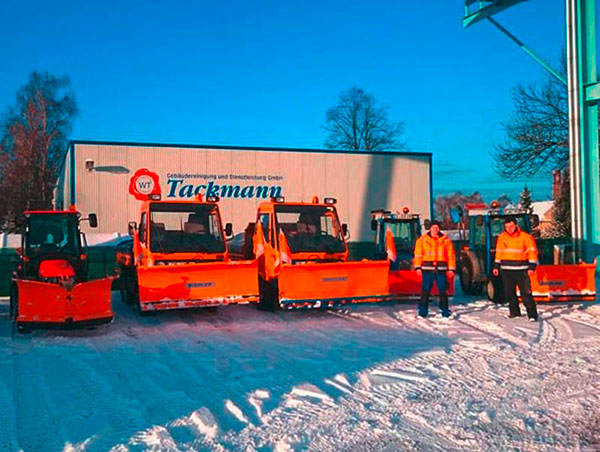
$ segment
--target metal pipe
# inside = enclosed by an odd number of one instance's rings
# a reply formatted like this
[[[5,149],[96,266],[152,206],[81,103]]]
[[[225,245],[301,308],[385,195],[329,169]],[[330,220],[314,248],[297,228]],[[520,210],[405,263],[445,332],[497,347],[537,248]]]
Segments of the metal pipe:
[[[570,182],[571,214],[571,223],[574,249],[577,255],[580,256],[580,248],[583,237],[583,231],[581,217],[581,168],[580,117],[578,93],[579,87],[578,66],[578,58],[576,49],[577,39],[577,25],[576,16],[577,0],[566,0],[567,61],[568,89],[569,125]]]
[[[514,35],[501,25],[494,19],[490,15],[486,18],[502,32],[505,34],[523,50],[537,62],[553,76],[566,86],[568,81],[564,79],[564,77],[557,72],[547,63],[543,59],[538,56],[525,44],[521,41]]]

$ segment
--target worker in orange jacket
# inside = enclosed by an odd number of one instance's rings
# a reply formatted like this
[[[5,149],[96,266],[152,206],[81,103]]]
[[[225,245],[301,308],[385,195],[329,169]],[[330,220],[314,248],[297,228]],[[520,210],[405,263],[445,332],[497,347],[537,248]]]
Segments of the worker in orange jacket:
[[[521,315],[515,288],[518,286],[530,321],[537,321],[538,315],[535,303],[532,296],[530,277],[534,274],[538,259],[538,251],[535,241],[532,236],[519,228],[515,217],[506,217],[504,226],[505,230],[497,239],[494,268],[492,272],[494,276],[501,276],[504,289],[504,295],[509,304],[509,318],[517,317]]]
[[[439,306],[442,316],[446,318],[450,316],[451,313],[449,309],[447,292],[448,280],[456,270],[456,259],[453,245],[450,239],[440,231],[440,224],[437,220],[433,220],[430,224],[429,231],[418,239],[415,245],[414,258],[413,263],[418,275],[422,277],[422,285],[421,296],[418,308],[418,316],[427,318],[429,299],[434,281],[439,293]]]

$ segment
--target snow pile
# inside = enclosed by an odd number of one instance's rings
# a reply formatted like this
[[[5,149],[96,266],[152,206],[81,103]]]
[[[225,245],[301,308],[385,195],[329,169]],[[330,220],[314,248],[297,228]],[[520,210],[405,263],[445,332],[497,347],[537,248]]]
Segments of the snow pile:
[[[413,305],[356,306],[330,311],[264,313],[251,306],[226,307],[213,313],[195,311],[169,312],[142,318],[121,304],[115,295],[116,323],[93,330],[62,332],[41,331],[13,338],[6,317],[7,306],[0,304],[0,346],[9,352],[0,355],[0,450],[98,451],[125,452],[150,451],[341,451],[496,451],[513,450],[542,451],[600,451],[600,304],[540,305],[541,322],[529,323],[526,318],[505,319],[506,308],[469,298],[454,307],[455,319],[416,320]]]

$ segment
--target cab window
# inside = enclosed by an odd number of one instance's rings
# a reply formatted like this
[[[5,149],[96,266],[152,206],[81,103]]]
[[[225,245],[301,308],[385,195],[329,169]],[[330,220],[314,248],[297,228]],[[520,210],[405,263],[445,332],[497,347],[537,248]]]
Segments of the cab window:
[[[146,241],[146,214],[144,211],[141,216],[139,228],[139,239],[141,243],[145,243]]]
[[[262,227],[264,241],[272,243],[272,240],[269,239],[270,235],[270,227],[269,229],[270,221],[270,217],[268,213],[266,214],[260,214],[259,217],[259,221]]]

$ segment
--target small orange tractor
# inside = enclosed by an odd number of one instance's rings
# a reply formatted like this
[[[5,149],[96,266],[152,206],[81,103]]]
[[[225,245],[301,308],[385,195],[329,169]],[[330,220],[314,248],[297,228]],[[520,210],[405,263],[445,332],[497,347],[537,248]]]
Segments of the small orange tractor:
[[[389,289],[391,298],[399,300],[418,299],[421,293],[422,278],[413,268],[413,262],[415,243],[421,235],[421,223],[419,214],[411,214],[408,207],[404,207],[402,212],[393,213],[386,210],[376,210],[371,212],[371,229],[375,234],[375,259],[389,260]],[[448,283],[448,296],[452,297],[454,293],[454,275]],[[439,292],[436,285],[430,294],[437,296]],[[424,223],[427,227],[428,220]]]
[[[18,252],[20,256],[20,262],[13,276],[10,297],[10,315],[18,330],[22,331],[29,326],[76,325],[100,324],[109,322],[114,318],[111,306],[111,284],[114,277],[109,277],[91,281],[87,280],[87,254],[82,242],[83,235],[80,230],[80,221],[89,221],[90,227],[97,227],[97,219],[95,213],[86,218],[81,218],[81,214],[74,209],[65,211],[25,211],[22,217],[22,245]]]
[[[122,249],[117,252],[117,259],[121,266],[121,295],[124,303],[136,305],[141,312],[200,307],[215,307],[226,304],[259,302],[257,261],[231,261],[225,238],[232,235],[232,227],[229,223],[223,230],[218,204],[218,197],[207,197],[204,201],[200,195],[196,199],[183,201],[161,200],[160,194],[153,194],[142,203],[139,224],[129,223],[129,233],[134,237],[130,249]]]
[[[286,309],[330,307],[337,304],[380,301],[389,299],[388,286],[388,263],[383,261],[364,261],[348,262],[348,251],[346,240],[348,233],[346,224],[340,225],[334,198],[325,198],[322,203],[315,197],[312,202],[287,202],[281,197],[259,204],[254,235],[254,251],[259,263],[261,306],[268,309],[281,307]]]
[[[463,222],[468,225],[469,235],[468,244],[461,249],[458,258],[458,269],[463,292],[470,294],[478,294],[484,290],[490,300],[496,302],[501,302],[504,298],[501,278],[493,276],[492,269],[497,239],[504,229],[504,220],[507,215],[514,217],[522,230],[529,233],[539,224],[539,218],[526,212],[499,208],[496,202],[492,202],[490,208],[484,205],[471,208]],[[551,258],[546,259],[540,252],[540,262],[531,278],[532,293],[535,301],[594,301],[596,297],[595,275],[596,263],[577,262],[569,264],[564,263],[559,248],[555,246]],[[536,240],[539,250],[545,244],[545,240]]]

